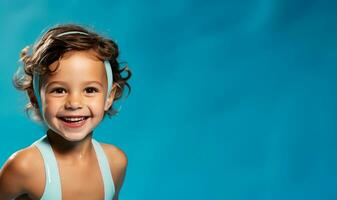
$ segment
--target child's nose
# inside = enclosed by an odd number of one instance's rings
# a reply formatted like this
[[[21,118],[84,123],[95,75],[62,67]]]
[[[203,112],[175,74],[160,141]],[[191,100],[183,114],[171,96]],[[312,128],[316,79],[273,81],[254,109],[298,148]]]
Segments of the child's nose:
[[[74,94],[69,94],[67,100],[65,104],[65,108],[68,109],[73,110],[82,108],[82,99],[80,94],[76,94],[72,93]]]

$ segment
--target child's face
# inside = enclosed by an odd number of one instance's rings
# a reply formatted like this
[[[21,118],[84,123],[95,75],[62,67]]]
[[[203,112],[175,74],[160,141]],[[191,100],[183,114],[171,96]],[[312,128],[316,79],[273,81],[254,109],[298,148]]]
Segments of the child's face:
[[[106,102],[107,79],[103,62],[96,57],[93,51],[72,51],[64,54],[59,61],[59,65],[56,72],[46,77],[41,87],[42,112],[43,112],[45,121],[50,129],[64,138],[69,141],[79,141],[88,135],[97,126],[104,116],[104,112],[108,109],[112,102]],[[57,66],[57,62],[55,62],[49,67],[53,68]]]

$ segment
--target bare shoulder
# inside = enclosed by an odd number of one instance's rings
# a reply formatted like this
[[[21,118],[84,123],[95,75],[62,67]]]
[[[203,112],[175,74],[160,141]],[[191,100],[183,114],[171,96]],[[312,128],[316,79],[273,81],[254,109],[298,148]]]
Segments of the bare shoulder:
[[[41,157],[38,151],[35,146],[31,146],[24,149],[18,151],[11,155],[2,168],[0,172],[0,193],[4,194],[13,195],[17,195],[29,191],[31,183],[36,180],[37,175],[41,175],[41,169],[43,166],[43,162]]]
[[[114,145],[101,143],[101,145],[108,158],[109,163],[112,176],[115,184],[116,196],[117,196],[123,183],[126,172],[126,170],[128,163],[128,159],[126,154],[119,148]]]
[[[18,176],[21,178],[29,177],[35,174],[33,172],[37,172],[38,166],[43,164],[39,152],[36,147],[32,146],[31,146],[24,149],[18,151],[12,154],[6,162],[1,171],[1,174],[8,172],[9,172]]]
[[[128,161],[127,156],[124,151],[123,151],[119,148],[114,145],[101,143],[102,147],[108,158],[109,162],[111,166],[111,167],[118,168],[126,168],[127,166]]]

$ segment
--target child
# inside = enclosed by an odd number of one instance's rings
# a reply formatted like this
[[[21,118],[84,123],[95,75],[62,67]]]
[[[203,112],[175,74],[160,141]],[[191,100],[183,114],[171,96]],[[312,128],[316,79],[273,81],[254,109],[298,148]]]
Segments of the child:
[[[14,199],[74,200],[78,199],[117,200],[125,175],[127,163],[127,158],[123,151],[112,145],[99,143],[92,138],[93,130],[102,120],[106,114],[110,116],[117,112],[112,108],[113,101],[121,98],[126,85],[130,89],[127,81],[132,73],[126,68],[120,69],[117,59],[118,55],[118,47],[113,41],[100,36],[80,26],[68,24],[56,26],[46,32],[33,48],[30,56],[27,48],[22,49],[21,58],[23,63],[24,73],[14,75],[14,83],[17,88],[27,92],[30,102],[27,106],[28,113],[33,113],[36,119],[40,120],[46,128],[46,135],[30,146],[13,154],[4,165],[0,172],[0,200]],[[127,73],[127,77],[122,77],[122,73]]]

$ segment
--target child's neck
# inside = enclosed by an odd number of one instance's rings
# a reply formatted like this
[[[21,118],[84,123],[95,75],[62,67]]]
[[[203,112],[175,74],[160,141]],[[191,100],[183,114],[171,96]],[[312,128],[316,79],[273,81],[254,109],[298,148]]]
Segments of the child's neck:
[[[63,138],[63,137],[51,130],[47,130],[47,135],[50,145],[51,145],[55,155],[60,158],[62,159],[81,160],[91,155],[93,147],[92,146],[92,132],[86,136],[83,140],[77,141],[69,141]]]

